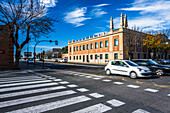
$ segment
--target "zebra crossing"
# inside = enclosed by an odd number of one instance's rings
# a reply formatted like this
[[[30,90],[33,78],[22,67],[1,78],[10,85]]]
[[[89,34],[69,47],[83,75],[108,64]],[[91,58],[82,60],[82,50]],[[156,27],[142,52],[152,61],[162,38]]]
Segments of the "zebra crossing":
[[[104,101],[96,103],[94,101],[103,98],[105,98],[105,95],[98,92],[94,92],[87,88],[80,87],[79,85],[57,78],[42,74],[38,73],[36,74],[38,75],[23,76],[17,77],[0,78],[0,109],[1,113],[7,112],[8,113],[33,113],[48,112],[54,110],[56,110],[60,109],[66,110],[64,109],[70,106],[74,106],[74,110],[67,110],[66,112],[70,113],[98,113],[111,112],[117,107],[126,106],[126,103],[120,100],[114,99],[114,97],[111,99]],[[135,113],[138,111],[146,112],[145,111],[144,109],[139,108],[134,111],[131,111]],[[76,105],[80,104],[82,104],[80,105],[87,104],[85,106],[80,108]],[[108,80],[104,81],[108,83]],[[147,110],[146,113],[150,113]],[[27,81],[22,81],[24,80],[29,80]],[[64,111],[60,113],[65,113]],[[16,81],[14,82],[11,81]]]

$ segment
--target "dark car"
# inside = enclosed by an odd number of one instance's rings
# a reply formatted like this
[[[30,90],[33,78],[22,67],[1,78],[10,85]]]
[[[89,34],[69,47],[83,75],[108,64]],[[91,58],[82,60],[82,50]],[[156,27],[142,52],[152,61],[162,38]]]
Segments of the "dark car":
[[[149,59],[133,59],[132,61],[136,63],[141,66],[145,66],[149,68],[150,68],[150,70],[154,73],[158,75],[169,75],[170,73],[170,66],[166,65],[162,65],[157,63],[157,62],[154,61]]]

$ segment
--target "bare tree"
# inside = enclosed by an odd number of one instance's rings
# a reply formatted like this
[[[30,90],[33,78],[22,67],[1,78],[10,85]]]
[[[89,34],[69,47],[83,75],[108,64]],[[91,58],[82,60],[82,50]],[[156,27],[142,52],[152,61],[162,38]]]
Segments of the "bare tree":
[[[53,52],[51,50],[47,50],[45,53],[45,55],[49,58],[47,59],[51,59],[53,55]]]
[[[1,0],[0,3],[0,24],[8,26],[9,30],[10,37],[12,41],[16,48],[15,64],[15,68],[19,68],[19,58],[21,51],[25,44],[26,44],[32,39],[36,39],[42,36],[43,36],[47,37],[48,33],[54,30],[51,28],[53,27],[55,20],[50,18],[46,16],[47,12],[47,8],[46,10],[45,6],[41,5],[40,4],[39,0]],[[21,35],[22,33],[22,37]]]

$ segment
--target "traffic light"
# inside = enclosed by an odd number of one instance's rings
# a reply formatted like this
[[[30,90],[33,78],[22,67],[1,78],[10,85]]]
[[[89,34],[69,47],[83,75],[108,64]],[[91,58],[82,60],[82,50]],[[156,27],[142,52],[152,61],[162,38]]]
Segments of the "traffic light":
[[[43,53],[41,53],[41,57],[43,57]]]
[[[45,55],[45,51],[43,51],[43,55]]]
[[[58,45],[58,41],[55,41],[55,45]]]

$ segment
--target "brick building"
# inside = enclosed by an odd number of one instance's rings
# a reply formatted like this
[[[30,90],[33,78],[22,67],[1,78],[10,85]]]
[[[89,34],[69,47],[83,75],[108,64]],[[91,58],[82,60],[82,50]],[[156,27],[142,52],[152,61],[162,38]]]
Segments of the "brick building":
[[[14,46],[12,42],[9,37],[8,30],[8,28],[6,26],[0,25],[0,69],[12,69],[14,66]]]
[[[129,51],[131,51],[131,58],[134,59],[138,59],[140,54],[140,58],[151,58],[150,53],[150,52],[145,46],[141,46],[143,45],[141,41],[140,46],[140,52],[141,51],[139,55],[139,34],[141,39],[146,37],[148,35],[153,35],[151,34],[145,33],[134,30],[128,29],[128,23],[126,13],[124,18],[122,13],[121,15],[120,24],[120,28],[116,29],[114,29],[113,20],[111,16],[110,27],[110,31],[107,33],[104,32],[103,35],[98,34],[98,36],[93,35],[93,37],[89,36],[87,39],[87,36],[84,40],[83,38],[75,41],[74,40],[70,41],[68,41],[68,61],[71,62],[91,63],[97,63],[104,64],[108,62],[109,60],[122,59],[129,59],[128,52]],[[163,36],[165,35],[159,32],[160,33],[155,35],[159,35]]]

